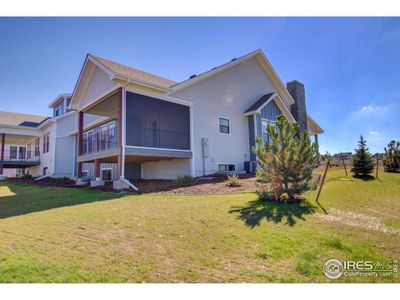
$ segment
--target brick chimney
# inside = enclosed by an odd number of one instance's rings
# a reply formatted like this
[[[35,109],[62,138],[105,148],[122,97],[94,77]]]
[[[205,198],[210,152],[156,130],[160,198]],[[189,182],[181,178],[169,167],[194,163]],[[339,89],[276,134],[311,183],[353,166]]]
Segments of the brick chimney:
[[[304,130],[308,131],[307,124],[307,113],[306,108],[305,89],[303,84],[296,80],[286,83],[287,89],[293,98],[295,102],[291,107],[291,112],[293,116],[299,125],[299,130],[301,134]]]

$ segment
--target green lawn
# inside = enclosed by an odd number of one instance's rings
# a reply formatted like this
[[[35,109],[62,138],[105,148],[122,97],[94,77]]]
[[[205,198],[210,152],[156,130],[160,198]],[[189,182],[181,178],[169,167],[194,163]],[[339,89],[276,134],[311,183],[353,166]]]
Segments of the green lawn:
[[[77,189],[50,188],[13,183],[0,183],[0,282],[330,282],[322,273],[323,263],[330,258],[383,261],[400,257],[400,174],[380,174],[380,179],[367,181],[344,176],[343,170],[331,170],[320,199],[321,207],[314,203],[316,191],[307,194],[309,202],[302,205],[257,201],[256,195],[248,193],[224,195],[191,196],[165,195],[147,195],[119,197],[113,194]],[[332,282],[400,282],[400,278],[342,278]]]

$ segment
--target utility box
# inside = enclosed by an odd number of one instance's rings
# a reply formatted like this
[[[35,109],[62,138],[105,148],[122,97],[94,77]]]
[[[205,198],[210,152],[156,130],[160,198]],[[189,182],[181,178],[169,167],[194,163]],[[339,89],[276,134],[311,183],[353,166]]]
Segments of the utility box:
[[[208,158],[209,156],[209,142],[208,138],[202,138],[202,150],[203,158]]]

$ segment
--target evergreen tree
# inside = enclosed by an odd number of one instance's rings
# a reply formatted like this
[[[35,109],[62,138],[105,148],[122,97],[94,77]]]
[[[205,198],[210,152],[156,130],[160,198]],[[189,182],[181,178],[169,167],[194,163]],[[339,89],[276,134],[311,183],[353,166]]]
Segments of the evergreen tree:
[[[262,184],[262,197],[274,198],[277,201],[282,200],[282,194],[287,194],[289,200],[293,200],[296,196],[311,188],[312,171],[317,165],[319,158],[318,145],[314,143],[312,145],[306,130],[298,136],[298,124],[290,124],[283,115],[279,115],[276,123],[276,127],[271,124],[267,126],[266,130],[269,136],[269,141],[263,145],[261,137],[256,137],[256,146],[251,150],[257,155],[258,163],[257,177]]]
[[[400,142],[392,141],[388,144],[388,146],[384,148],[385,152],[383,156],[383,160],[384,168],[386,172],[395,172],[399,170],[400,170]]]
[[[373,162],[371,154],[368,152],[368,148],[366,146],[366,140],[362,137],[362,134],[358,143],[358,149],[355,149],[356,153],[353,156],[353,166],[351,170],[355,176],[365,176],[371,173],[372,173],[374,166],[373,167]]]

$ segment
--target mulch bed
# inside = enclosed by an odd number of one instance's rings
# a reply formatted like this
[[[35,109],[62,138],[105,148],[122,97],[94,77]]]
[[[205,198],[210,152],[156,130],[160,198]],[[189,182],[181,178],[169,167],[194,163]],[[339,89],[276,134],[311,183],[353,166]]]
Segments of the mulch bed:
[[[139,188],[139,193],[192,194],[220,194],[240,192],[254,192],[256,189],[256,180],[254,175],[250,174],[243,174],[239,175],[241,186],[237,187],[231,187],[227,185],[228,181],[226,175],[222,174],[215,174],[212,175],[196,178],[193,185],[186,187],[177,187],[174,180],[133,180],[132,183]],[[89,182],[85,185],[81,185],[77,186],[75,180],[65,180],[61,181],[51,177],[47,177],[40,180],[21,178],[7,178],[8,181],[33,184],[44,186],[49,186],[73,188],[89,188],[95,190],[100,190],[106,192],[112,192],[121,193],[113,189],[113,182],[105,182],[105,185],[100,187],[90,188]],[[135,191],[129,188],[128,193],[135,193]]]
[[[63,179],[63,181],[58,180],[54,178],[48,177],[46,177],[40,180],[29,179],[25,178],[20,178],[15,177],[11,178],[7,178],[8,181],[33,184],[44,186],[68,187],[70,188],[73,187],[87,187],[89,184],[81,186],[77,186],[75,181],[70,179]]]
[[[229,187],[227,184],[227,176],[223,174],[215,174],[213,175],[196,178],[193,185],[186,187],[177,187],[175,181],[171,180],[133,180],[132,183],[139,188],[140,193],[152,193],[185,194],[220,194],[240,192],[254,192],[256,189],[256,180],[254,174],[243,174],[239,175],[241,186],[237,187]]]

